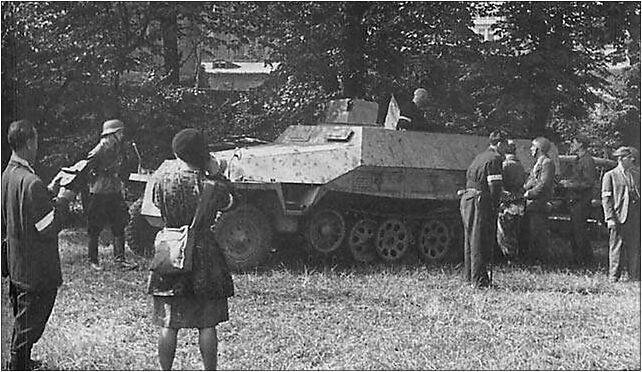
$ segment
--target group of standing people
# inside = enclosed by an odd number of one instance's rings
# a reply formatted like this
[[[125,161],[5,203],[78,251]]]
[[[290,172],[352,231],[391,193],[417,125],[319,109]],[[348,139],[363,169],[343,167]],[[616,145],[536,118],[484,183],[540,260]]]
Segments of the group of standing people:
[[[153,298],[153,323],[161,328],[158,345],[159,361],[163,369],[172,369],[178,330],[182,328],[199,328],[199,347],[206,370],[217,369],[217,342],[216,325],[229,319],[227,298],[234,294],[232,278],[222,251],[214,238],[212,229],[218,212],[231,207],[233,199],[228,181],[221,175],[225,164],[210,157],[203,134],[196,129],[185,129],[176,135],[172,143],[176,166],[155,175],[154,202],[159,208],[166,226],[176,228],[190,223],[198,203],[205,203],[203,218],[195,228],[195,241],[192,270],[186,273],[165,275],[150,272],[147,291]],[[2,175],[2,227],[3,239],[2,276],[9,276],[9,294],[14,318],[8,370],[30,370],[38,368],[42,363],[31,359],[31,349],[42,335],[53,308],[62,278],[57,236],[68,214],[70,201],[76,198],[77,192],[55,182],[45,185],[33,169],[38,151],[38,134],[35,126],[29,120],[19,120],[8,125],[8,141],[13,153]],[[98,237],[103,227],[110,226],[113,234],[114,260],[120,268],[127,270],[137,267],[125,259],[124,235],[123,230],[128,217],[119,173],[123,160],[124,123],[119,120],[109,120],[103,124],[100,142],[89,154],[82,169],[87,169],[89,198],[87,206],[89,245],[89,262],[92,269],[103,270],[98,261]]]
[[[516,155],[516,144],[498,132],[492,132],[488,149],[474,159],[466,172],[466,189],[461,192],[460,210],[464,227],[464,280],[476,287],[489,287],[492,282],[492,263],[497,245],[508,258],[542,259],[547,256],[550,243],[548,217],[551,207],[549,203],[554,193],[556,171],[554,162],[549,156],[552,142],[541,136],[531,141],[530,153],[535,162],[528,176]],[[605,220],[609,229],[609,280],[618,281],[623,275],[638,281],[640,276],[640,173],[635,170],[634,162],[639,159],[637,150],[631,147],[621,147],[612,154],[618,161],[618,166],[605,174],[602,181],[602,203]],[[593,262],[593,254],[587,232],[587,219],[590,213],[593,188],[596,177],[595,163],[588,150],[589,138],[583,134],[578,134],[572,141],[571,150],[577,155],[573,178],[561,182],[562,186],[570,191],[569,206],[571,214],[571,244],[575,261],[581,263]]]
[[[206,203],[205,216],[197,226],[192,271],[173,275],[150,272],[147,291],[153,298],[153,323],[161,328],[158,345],[159,360],[162,369],[171,369],[175,353],[178,331],[182,328],[199,328],[199,346],[206,370],[217,366],[217,342],[216,325],[229,319],[228,300],[235,292],[230,271],[212,230],[218,212],[231,207],[233,200],[230,184],[222,175],[225,165],[210,157],[203,134],[195,129],[183,129],[174,138],[171,145],[176,158],[175,165],[154,174],[153,202],[159,208],[166,227],[178,227],[190,224],[199,203]],[[61,229],[70,202],[77,193],[64,187],[46,187],[33,168],[38,148],[38,135],[35,126],[26,119],[9,124],[8,138],[12,151],[11,159],[2,176],[2,229],[7,257],[3,259],[3,276],[9,276],[9,292],[15,321],[12,334],[9,369],[28,370],[38,367],[38,362],[31,360],[31,349],[41,336],[54,305],[58,288],[62,283],[57,234]],[[506,221],[510,222],[510,214],[519,215],[519,200],[525,200],[525,230],[528,236],[526,244],[518,244],[521,233],[505,233],[500,245],[508,247],[506,253],[536,257],[548,249],[548,202],[553,193],[555,166],[549,156],[551,142],[540,136],[532,141],[530,150],[535,162],[528,177],[515,155],[516,145],[498,132],[492,132],[487,150],[477,156],[466,171],[466,188],[461,195],[460,208],[464,229],[464,279],[476,287],[488,287],[493,282],[488,267],[497,240],[495,231],[500,204]],[[110,225],[114,236],[114,260],[125,270],[136,266],[125,260],[123,229],[127,216],[119,170],[122,165],[124,125],[120,120],[109,120],[103,124],[100,143],[89,153],[86,167],[90,170],[88,211],[89,263],[94,270],[103,270],[98,261],[98,236],[105,225]],[[633,279],[640,279],[640,176],[633,164],[640,158],[636,149],[622,146],[613,154],[618,160],[618,166],[604,175],[601,193],[605,219],[610,231],[609,250],[609,280],[616,281],[627,275]],[[577,258],[590,259],[591,253],[585,227],[595,174],[593,160],[586,150],[588,139],[579,135],[574,140],[579,172],[566,186],[575,192],[571,207],[573,219],[573,249]],[[415,120],[407,116],[406,121],[410,124]]]

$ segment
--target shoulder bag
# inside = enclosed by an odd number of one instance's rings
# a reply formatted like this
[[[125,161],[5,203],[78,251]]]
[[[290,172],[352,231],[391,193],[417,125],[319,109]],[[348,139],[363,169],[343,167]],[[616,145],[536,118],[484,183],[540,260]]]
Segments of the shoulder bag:
[[[155,251],[154,256],[150,265],[150,270],[163,274],[173,274],[190,272],[192,268],[192,258],[195,242],[195,229],[201,216],[204,202],[203,197],[202,187],[199,187],[199,199],[194,217],[190,225],[185,225],[177,228],[165,227],[158,232],[155,238],[154,245]],[[163,193],[163,206],[166,210],[164,191]],[[201,181],[199,177],[199,186]]]

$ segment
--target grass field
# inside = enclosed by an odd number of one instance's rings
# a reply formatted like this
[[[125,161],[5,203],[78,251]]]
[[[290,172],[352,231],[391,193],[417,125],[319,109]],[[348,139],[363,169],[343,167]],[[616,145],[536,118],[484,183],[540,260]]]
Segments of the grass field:
[[[273,267],[260,271],[234,275],[236,296],[230,299],[230,321],[219,325],[219,368],[231,370],[247,369],[324,370],[368,369],[385,370],[445,369],[449,370],[558,369],[571,370],[594,369],[640,369],[640,282],[607,283],[604,267],[567,269],[560,265],[548,267],[497,267],[494,275],[496,286],[487,290],[475,290],[461,283],[457,266],[408,265],[393,267],[382,265],[359,267],[309,261],[300,255],[275,258]],[[47,369],[74,370],[147,370],[159,368],[156,357],[157,329],[149,323],[150,298],[145,294],[146,270],[120,272],[109,265],[110,247],[101,246],[101,256],[108,269],[102,272],[90,271],[84,257],[86,238],[82,231],[68,230],[61,234],[61,250],[64,281],[43,339],[34,348],[34,356],[47,362]],[[182,330],[173,369],[202,369],[195,330]],[[7,361],[12,322],[7,294],[7,282],[2,283],[2,362]]]

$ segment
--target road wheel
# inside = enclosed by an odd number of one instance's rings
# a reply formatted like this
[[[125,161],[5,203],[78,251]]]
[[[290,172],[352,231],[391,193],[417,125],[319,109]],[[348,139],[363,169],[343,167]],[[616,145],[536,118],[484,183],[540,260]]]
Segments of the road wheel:
[[[432,262],[443,260],[448,255],[451,245],[451,232],[449,226],[441,220],[431,219],[423,223],[419,232],[418,247],[419,252],[422,258],[427,261]]]
[[[404,222],[395,218],[384,220],[378,228],[375,240],[375,246],[377,254],[385,261],[390,262],[397,262],[401,260],[408,251],[412,240],[411,234],[408,228]]]
[[[148,257],[152,257],[154,253],[154,242],[155,236],[159,229],[149,224],[145,217],[141,214],[141,210],[143,201],[142,198],[135,201],[129,208],[129,221],[124,230],[125,238],[130,250],[139,256]]]
[[[326,254],[337,250],[341,245],[346,235],[346,226],[345,221],[339,212],[331,209],[324,209],[313,213],[308,224],[307,235],[308,241],[313,249],[318,252]]]
[[[251,205],[242,205],[237,208],[222,214],[215,227],[215,232],[217,241],[224,253],[230,268],[241,271],[255,267],[264,263],[268,255],[272,248],[272,231],[269,223],[263,212]]]
[[[376,252],[374,248],[374,239],[377,229],[377,221],[370,219],[361,219],[354,224],[350,232],[348,239],[348,247],[355,261],[364,263],[373,262],[376,258]]]

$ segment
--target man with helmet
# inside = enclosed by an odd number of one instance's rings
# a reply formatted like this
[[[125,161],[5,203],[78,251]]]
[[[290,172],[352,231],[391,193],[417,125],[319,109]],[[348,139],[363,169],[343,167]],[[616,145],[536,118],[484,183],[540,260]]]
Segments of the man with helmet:
[[[618,159],[618,166],[606,173],[602,181],[602,203],[605,220],[609,229],[610,236],[609,243],[609,280],[613,282],[620,280],[623,273],[627,271],[631,279],[640,281],[640,172],[635,169],[634,164],[639,158],[639,153],[634,147],[620,147],[612,155]]]
[[[553,193],[555,170],[555,165],[548,155],[551,145],[550,141],[543,137],[537,137],[532,142],[530,150],[532,156],[536,161],[524,186],[524,197],[527,201],[525,218],[527,222],[524,224],[528,229],[528,242],[525,254],[530,258],[543,258],[548,251],[549,244],[548,215],[550,208],[548,203]]]
[[[464,229],[464,280],[471,282],[474,287],[490,287],[492,278],[488,274],[488,267],[493,251],[493,247],[495,243],[495,229],[497,217],[497,209],[502,190],[502,167],[503,157],[506,141],[503,135],[499,132],[493,132],[490,136],[490,144],[487,150],[476,156],[466,172],[466,189],[461,196],[460,208]]]
[[[579,133],[573,139],[571,145],[571,151],[577,154],[574,168],[575,172],[573,176],[570,180],[563,180],[560,184],[571,191],[570,205],[572,232],[572,246],[574,259],[578,262],[591,262],[593,259],[593,254],[588,236],[587,225],[586,221],[590,213],[593,190],[596,174],[595,167],[595,163],[587,148],[590,142],[589,138],[585,134]]]
[[[87,160],[87,167],[90,173],[89,180],[89,198],[87,210],[87,225],[89,238],[88,253],[91,266],[97,270],[101,270],[98,259],[98,237],[105,226],[110,225],[113,236],[114,259],[122,269],[134,269],[137,265],[127,262],[125,258],[124,237],[124,228],[127,222],[128,214],[123,195],[123,183],[120,177],[124,161],[122,144],[124,136],[124,125],[122,121],[114,119],[104,122],[100,142],[89,153]]]

